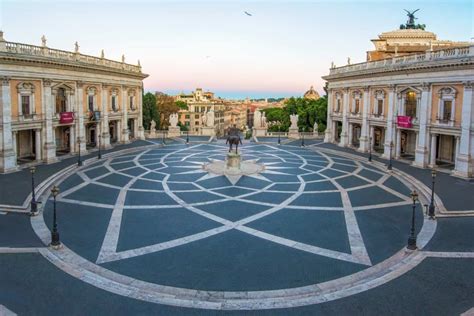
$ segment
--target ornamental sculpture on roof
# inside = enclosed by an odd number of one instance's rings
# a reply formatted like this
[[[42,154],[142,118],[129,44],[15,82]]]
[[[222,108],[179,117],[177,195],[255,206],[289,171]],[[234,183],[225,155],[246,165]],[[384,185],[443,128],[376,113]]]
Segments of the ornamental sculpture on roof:
[[[414,14],[415,13],[421,9],[417,9],[412,12],[408,11],[409,10],[403,9],[407,12],[408,20],[406,24],[402,24],[400,25],[400,29],[418,29],[425,30],[426,25],[424,24],[415,24],[415,20],[417,19]]]

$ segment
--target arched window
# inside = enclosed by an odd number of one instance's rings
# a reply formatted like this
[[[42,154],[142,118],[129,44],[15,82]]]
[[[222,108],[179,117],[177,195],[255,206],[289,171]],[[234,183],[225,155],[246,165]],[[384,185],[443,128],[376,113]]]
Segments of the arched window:
[[[60,88],[57,90],[56,97],[56,104],[55,109],[56,107],[56,113],[66,112],[67,106],[67,99],[66,92],[64,88]]]

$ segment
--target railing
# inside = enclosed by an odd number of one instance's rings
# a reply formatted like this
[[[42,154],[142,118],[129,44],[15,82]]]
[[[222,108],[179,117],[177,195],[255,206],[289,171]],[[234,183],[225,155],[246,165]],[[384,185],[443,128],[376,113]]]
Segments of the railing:
[[[62,61],[77,62],[92,65],[97,65],[130,72],[141,73],[141,66],[128,64],[111,60],[73,52],[66,51],[45,47],[13,42],[0,42],[0,48],[0,52],[3,51],[10,53],[34,56],[42,56]]]
[[[272,137],[276,137],[276,136],[280,135],[280,137],[286,137],[288,136],[288,132],[267,132],[266,136]]]
[[[44,117],[43,114],[39,114],[33,113],[31,114],[25,114],[14,116],[12,116],[12,121],[15,122],[30,122],[43,120]]]
[[[358,71],[369,69],[375,69],[393,65],[399,66],[400,65],[407,65],[420,62],[458,58],[462,58],[470,56],[474,56],[474,45],[469,46],[443,49],[435,51],[427,51],[423,53],[414,54],[390,58],[376,61],[372,61],[349,65],[330,69],[330,75],[333,75]]]

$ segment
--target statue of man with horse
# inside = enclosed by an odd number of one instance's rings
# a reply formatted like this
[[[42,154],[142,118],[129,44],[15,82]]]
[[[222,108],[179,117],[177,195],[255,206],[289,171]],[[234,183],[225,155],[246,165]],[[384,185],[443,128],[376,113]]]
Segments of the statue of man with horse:
[[[230,153],[233,148],[233,145],[235,145],[235,152],[237,155],[238,151],[239,142],[242,146],[242,142],[240,136],[240,131],[235,125],[229,129],[227,139],[226,144],[229,144],[229,151]]]

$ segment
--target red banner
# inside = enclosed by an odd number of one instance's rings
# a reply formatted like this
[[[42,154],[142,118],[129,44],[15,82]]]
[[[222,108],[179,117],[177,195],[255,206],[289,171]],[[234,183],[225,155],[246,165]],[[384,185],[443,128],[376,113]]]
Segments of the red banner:
[[[72,112],[61,112],[60,115],[60,121],[59,119],[60,124],[70,124],[74,122],[74,113]]]
[[[410,116],[397,116],[397,123],[398,127],[409,128],[413,127],[412,126],[412,117]]]

